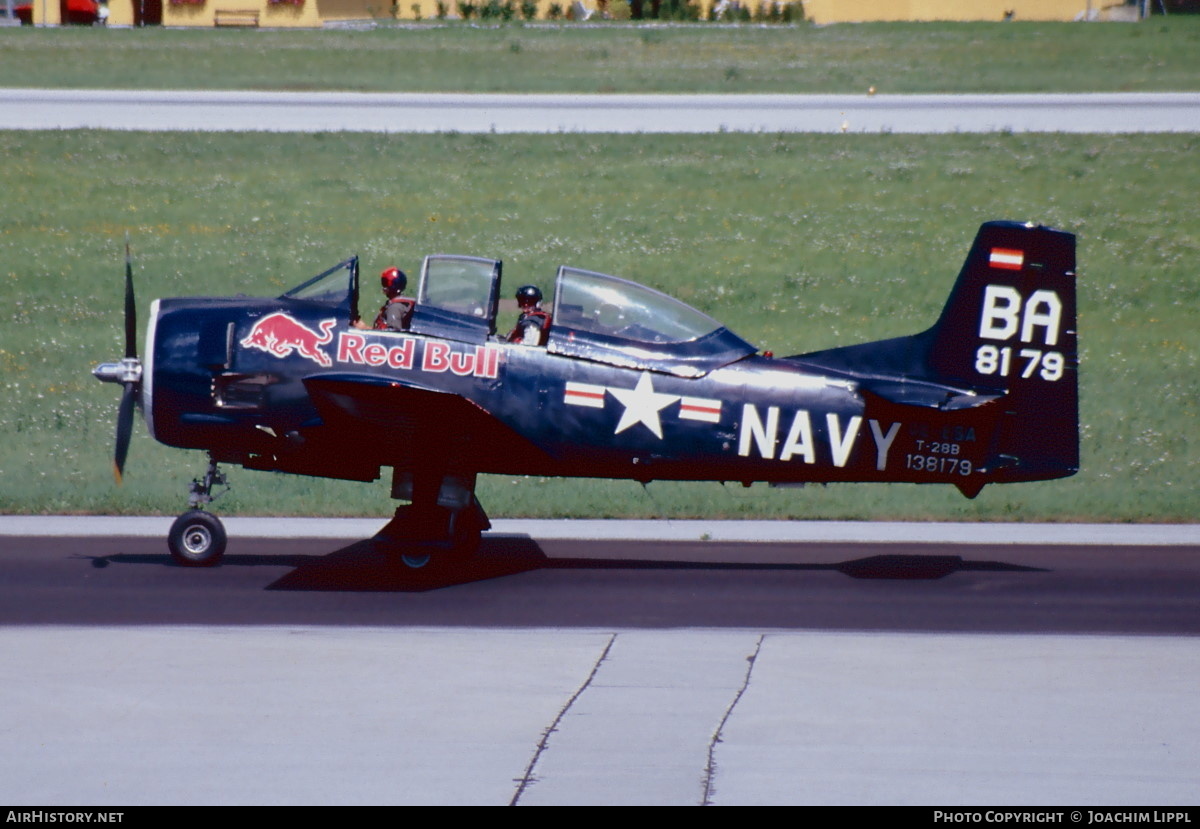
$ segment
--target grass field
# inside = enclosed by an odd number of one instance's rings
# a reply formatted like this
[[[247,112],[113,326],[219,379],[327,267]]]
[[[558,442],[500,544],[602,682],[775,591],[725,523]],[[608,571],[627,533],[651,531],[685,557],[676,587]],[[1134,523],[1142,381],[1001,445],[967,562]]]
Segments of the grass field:
[[[1071,480],[987,489],[973,502],[944,487],[846,485],[794,490],[724,488],[715,484],[650,484],[485,479],[480,498],[496,516],[755,516],[812,518],[1190,521],[1200,515],[1200,455],[1196,441],[1200,230],[1194,209],[1200,186],[1200,136],[993,135],[989,136],[433,136],[0,132],[0,139],[0,425],[0,513],[176,513],[185,505],[186,482],[203,470],[202,454],[162,448],[137,427],[124,488],[113,487],[109,462],[118,389],[90,378],[92,364],[120,356],[122,235],[131,233],[142,317],[155,296],[235,293],[272,295],[352,253],[361,254],[366,274],[394,263],[413,270],[424,252],[456,252],[503,257],[507,284],[548,283],[559,262],[625,275],[682,297],[761,346],[785,354],[916,332],[935,318],[979,222],[992,218],[1035,219],[1079,234],[1083,470]],[[235,470],[225,514],[384,514],[391,510],[386,484],[346,484]]]
[[[1200,89],[1200,16],[1170,16],[1136,24],[1016,23],[943,23],[812,26],[619,25],[493,26],[431,24],[408,27],[385,26],[367,31],[253,31],[160,29],[0,28],[0,85],[14,87],[511,92],[614,92],[861,93],[874,85],[881,93],[966,92],[1190,91]]]

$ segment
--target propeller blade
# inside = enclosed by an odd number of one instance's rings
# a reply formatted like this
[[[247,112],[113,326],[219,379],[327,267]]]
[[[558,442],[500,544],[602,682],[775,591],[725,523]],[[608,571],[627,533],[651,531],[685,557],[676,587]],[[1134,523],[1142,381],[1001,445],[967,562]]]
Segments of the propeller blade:
[[[136,338],[136,308],[133,283],[131,259],[128,236],[127,234],[125,248],[125,358],[133,358],[137,357]]]
[[[134,407],[138,394],[137,383],[126,383],[118,411],[114,458],[114,477],[118,485],[123,481],[123,471],[129,447],[133,425]]]

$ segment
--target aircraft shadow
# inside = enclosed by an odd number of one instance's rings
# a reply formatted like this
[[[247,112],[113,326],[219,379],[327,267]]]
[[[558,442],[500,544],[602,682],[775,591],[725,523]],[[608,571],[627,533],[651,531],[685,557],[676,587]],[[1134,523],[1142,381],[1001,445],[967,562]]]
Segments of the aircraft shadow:
[[[485,536],[476,555],[465,559],[438,562],[436,558],[423,568],[409,568],[374,539],[361,540],[324,555],[300,554],[230,554],[225,556],[222,567],[292,567],[292,571],[268,585],[266,590],[365,592],[423,592],[542,570],[674,571],[788,571],[839,572],[854,579],[905,580],[936,580],[961,572],[1047,572],[1043,569],[994,561],[968,561],[957,555],[883,554],[839,562],[815,563],[770,563],[654,560],[585,557],[571,558],[549,556],[534,539],[524,536]],[[99,569],[115,564],[179,566],[166,554],[119,553],[105,556],[83,556]]]
[[[527,537],[509,536],[484,539],[477,555],[468,560],[442,568],[432,564],[415,570],[381,552],[371,540],[356,543],[316,560],[309,560],[267,587],[273,590],[308,590],[421,592],[541,570],[772,571],[835,571],[856,579],[919,580],[940,579],[958,572],[1046,572],[1040,568],[988,561],[966,561],[955,555],[878,555],[844,562],[824,563],[755,563],[548,557],[535,540]]]

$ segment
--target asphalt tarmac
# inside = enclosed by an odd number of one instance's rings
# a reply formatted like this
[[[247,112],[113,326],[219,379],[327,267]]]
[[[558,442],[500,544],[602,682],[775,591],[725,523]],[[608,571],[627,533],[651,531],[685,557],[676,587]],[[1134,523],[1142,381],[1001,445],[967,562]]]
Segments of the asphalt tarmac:
[[[232,537],[223,566],[208,571],[175,567],[160,537],[5,537],[0,598],[0,624],[441,626],[495,628],[721,628],[998,633],[1091,633],[1194,636],[1200,633],[1200,544],[1132,547],[1059,545],[661,541],[538,539],[514,534],[487,536],[477,557],[461,567],[413,570],[391,559],[368,540]]]

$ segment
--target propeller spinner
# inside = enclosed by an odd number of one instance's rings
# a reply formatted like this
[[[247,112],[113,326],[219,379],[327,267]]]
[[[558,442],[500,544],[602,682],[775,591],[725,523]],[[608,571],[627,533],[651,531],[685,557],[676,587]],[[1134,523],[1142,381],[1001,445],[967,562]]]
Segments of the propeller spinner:
[[[124,388],[118,411],[115,440],[114,459],[114,476],[117,483],[121,483],[132,431],[134,408],[141,390],[142,365],[137,355],[136,342],[136,309],[133,285],[130,249],[127,237],[125,255],[125,356],[120,362],[99,364],[92,372],[95,377],[103,382],[121,383]]]

